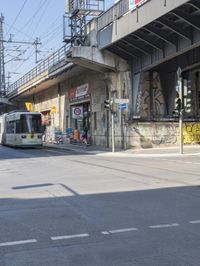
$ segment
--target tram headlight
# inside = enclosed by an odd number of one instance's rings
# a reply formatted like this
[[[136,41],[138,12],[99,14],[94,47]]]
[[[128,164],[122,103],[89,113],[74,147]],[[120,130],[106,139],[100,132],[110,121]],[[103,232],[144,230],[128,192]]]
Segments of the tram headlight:
[[[22,140],[23,139],[26,139],[28,137],[25,135],[21,135]]]

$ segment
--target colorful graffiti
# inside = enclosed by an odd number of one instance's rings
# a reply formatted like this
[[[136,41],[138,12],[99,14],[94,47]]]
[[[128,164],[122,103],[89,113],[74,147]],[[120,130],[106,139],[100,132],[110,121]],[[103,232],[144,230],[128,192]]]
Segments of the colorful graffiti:
[[[130,129],[130,144],[133,143],[138,146],[144,147],[145,146],[152,147],[155,145],[169,145],[178,144],[180,139],[179,128],[179,127],[178,123],[146,123],[142,124],[132,125]],[[200,123],[196,123],[194,122],[192,123],[184,123],[183,128],[184,145],[185,144],[191,144],[200,143]]]
[[[184,143],[187,144],[196,143],[200,143],[200,123],[184,123],[183,129]]]

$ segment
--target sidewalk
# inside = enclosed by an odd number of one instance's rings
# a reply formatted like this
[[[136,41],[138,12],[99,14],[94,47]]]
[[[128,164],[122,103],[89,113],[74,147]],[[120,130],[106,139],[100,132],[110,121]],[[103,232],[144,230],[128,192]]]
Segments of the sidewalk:
[[[93,145],[86,146],[83,144],[52,144],[50,143],[46,144],[46,143],[42,145],[47,148],[59,149],[64,150],[70,150],[79,153],[98,155],[107,156],[123,156],[127,157],[144,156],[152,157],[159,156],[169,156],[173,157],[174,156],[195,155],[200,155],[200,145],[184,145],[183,150],[183,154],[180,154],[180,147],[178,146],[172,146],[155,148],[141,149],[134,149],[122,150],[118,149],[113,153],[111,149],[112,148],[108,148],[97,146],[91,146]]]

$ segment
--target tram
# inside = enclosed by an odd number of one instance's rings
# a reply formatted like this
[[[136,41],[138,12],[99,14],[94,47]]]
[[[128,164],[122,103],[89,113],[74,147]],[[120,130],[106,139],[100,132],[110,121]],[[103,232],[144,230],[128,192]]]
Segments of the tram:
[[[41,114],[37,112],[22,111],[18,110],[16,111],[12,111],[1,116],[0,117],[0,143],[3,145],[17,147],[33,147],[37,146],[40,147],[42,146],[42,135]]]

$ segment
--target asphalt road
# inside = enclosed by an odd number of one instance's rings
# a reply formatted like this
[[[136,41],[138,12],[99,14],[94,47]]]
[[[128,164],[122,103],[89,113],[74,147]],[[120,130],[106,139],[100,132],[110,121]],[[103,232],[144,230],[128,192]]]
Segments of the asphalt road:
[[[45,149],[14,149],[0,146],[0,266],[200,266],[200,176],[199,172],[200,160],[200,155],[161,157],[157,156],[127,157],[98,156],[64,150]]]

